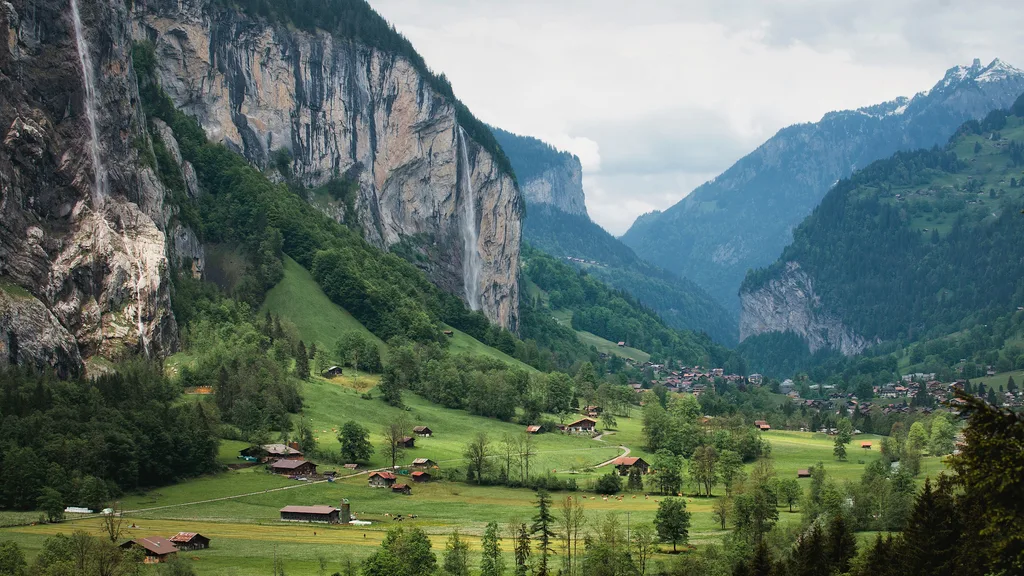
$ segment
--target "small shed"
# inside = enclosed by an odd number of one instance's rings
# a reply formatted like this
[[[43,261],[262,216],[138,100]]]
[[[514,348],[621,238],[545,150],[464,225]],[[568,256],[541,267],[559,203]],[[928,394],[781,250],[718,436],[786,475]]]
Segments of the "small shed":
[[[432,430],[427,426],[415,426],[413,429],[414,434],[418,436],[425,437],[432,437]]]
[[[151,564],[164,562],[177,553],[178,549],[171,541],[159,536],[152,536],[128,541],[121,545],[121,548],[127,549],[136,548],[142,549],[145,553],[144,563]]]
[[[405,448],[415,448],[415,437],[411,436],[406,436],[399,441],[399,445]]]
[[[326,369],[321,372],[321,376],[328,378],[339,376],[343,376],[343,367],[334,365]]]
[[[210,548],[210,539],[198,533],[192,532],[180,532],[169,539],[179,550],[191,551]]]
[[[312,506],[286,506],[280,510],[281,521],[299,522],[322,523],[335,524],[339,523],[339,510],[332,506],[324,505],[316,505]]]
[[[754,424],[759,430],[766,431],[771,429],[770,425],[764,420],[754,420]]]
[[[809,478],[811,475],[808,469],[801,469],[797,471],[797,478]]]
[[[872,447],[872,443],[870,442],[862,442],[860,447],[866,450],[870,450]]]
[[[432,478],[431,474],[427,472],[423,471],[415,471],[411,473],[413,481],[418,483],[425,482],[429,482]]]
[[[344,464],[343,467],[347,470],[355,471],[359,469],[359,464],[355,463],[347,463],[349,464]]]
[[[542,433],[543,429],[542,426],[538,425],[529,425],[531,426],[527,426],[526,431],[529,434],[537,434]]]
[[[316,475],[316,464],[305,460],[283,459],[272,463],[270,467],[272,472],[276,474],[299,475]]]
[[[391,488],[394,493],[400,493],[406,495],[411,495],[411,488],[406,484],[402,483],[398,483],[391,486]]]
[[[412,467],[417,468],[436,468],[438,467],[437,463],[432,460],[428,458],[415,458],[412,463]]]
[[[377,471],[370,473],[368,479],[368,483],[371,488],[384,488],[392,486],[396,480],[395,474],[391,472],[386,472]]]

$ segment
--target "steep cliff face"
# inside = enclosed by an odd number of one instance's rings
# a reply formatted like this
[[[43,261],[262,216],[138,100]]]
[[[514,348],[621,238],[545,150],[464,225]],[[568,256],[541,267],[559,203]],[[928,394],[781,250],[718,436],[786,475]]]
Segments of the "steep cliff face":
[[[582,185],[582,170],[578,159],[573,157],[556,166],[549,168],[537,176],[525,182],[520,183],[523,194],[528,204],[546,204],[551,205],[569,214],[587,216],[584,193]]]
[[[523,196],[529,206],[549,205],[569,215],[588,216],[585,201],[582,179],[582,168],[579,158],[569,152],[561,151],[536,138],[514,134],[494,127],[492,132],[508,156],[516,173]]]
[[[832,348],[846,355],[861,353],[870,343],[864,338],[854,333],[835,316],[823,310],[820,299],[815,293],[812,279],[800,267],[797,262],[788,262],[783,272],[753,292],[745,292],[740,295],[742,310],[740,322],[740,341],[762,333],[791,331],[802,337],[807,343],[812,353],[822,348]]]
[[[0,60],[0,221],[0,363],[11,361],[54,367],[61,373],[79,372],[83,359],[99,354],[111,358],[134,351],[157,355],[175,348],[178,330],[170,309],[167,229],[175,211],[164,203],[164,191],[154,173],[139,158],[151,148],[139,106],[132,63],[129,18],[123,3],[90,2],[81,4],[81,34],[76,34],[75,16],[65,0],[12,0],[0,3],[0,34],[5,35]],[[86,69],[94,79],[90,90],[86,90]],[[180,238],[192,237],[191,232],[175,227]]]
[[[467,144],[469,187],[460,187],[459,127],[454,103],[433,91],[424,77],[405,59],[323,32],[311,33],[265,23],[234,12],[211,8],[207,0],[160,0],[135,5],[134,35],[155,43],[160,82],[173,101],[187,113],[196,116],[210,137],[240,152],[257,165],[266,165],[272,153],[283,148],[291,152],[294,173],[312,187],[343,174],[358,181],[359,191],[355,205],[366,239],[384,249],[410,238],[433,258],[424,269],[436,284],[453,293],[464,294],[462,225],[462,190],[472,190],[482,268],[478,287],[483,312],[493,321],[507,327],[516,327],[518,306],[518,265],[521,228],[518,190],[511,176],[500,170],[492,156],[472,139]]]

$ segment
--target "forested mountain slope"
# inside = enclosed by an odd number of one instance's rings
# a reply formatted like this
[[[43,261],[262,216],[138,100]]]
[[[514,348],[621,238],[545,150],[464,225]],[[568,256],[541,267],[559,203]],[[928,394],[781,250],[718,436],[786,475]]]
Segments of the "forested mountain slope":
[[[718,342],[728,345],[737,343],[736,315],[730,313],[702,289],[692,282],[658,268],[638,258],[633,250],[592,221],[586,212],[579,159],[536,139],[512,134],[495,128],[496,137],[511,160],[528,206],[527,215],[523,223],[523,241],[553,256],[573,259],[575,265],[585,267],[592,277],[599,279],[614,289],[629,293],[645,306],[655,310],[672,328],[705,332]]]
[[[972,66],[954,66],[930,91],[861,109],[827,113],[819,122],[788,126],[713,180],[699,187],[670,209],[640,217],[621,239],[644,259],[695,282],[731,310],[738,310],[737,290],[748,269],[769,265],[792,239],[792,229],[807,216],[836,181],[880,158],[885,158],[900,150],[911,150],[944,144],[963,122],[984,117],[990,110],[1008,107],[1024,89],[1024,72],[997,60],[984,67],[977,59]]]
[[[857,352],[870,342],[900,339],[908,341],[937,336],[989,321],[1024,304],[1024,161],[1024,95],[1008,111],[996,110],[979,121],[965,123],[945,147],[901,153],[874,163],[837,184],[794,233],[794,241],[773,266],[749,273],[742,286],[742,338],[767,332],[793,330],[810,343],[812,350],[846,343],[845,353]]]

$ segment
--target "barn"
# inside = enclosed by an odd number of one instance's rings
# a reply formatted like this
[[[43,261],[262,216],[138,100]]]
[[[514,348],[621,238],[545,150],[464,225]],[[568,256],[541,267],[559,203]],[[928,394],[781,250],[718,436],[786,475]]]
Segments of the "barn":
[[[168,539],[180,550],[191,551],[210,548],[210,539],[200,534],[193,532],[180,532]]]
[[[641,474],[647,474],[649,470],[649,465],[641,457],[632,457],[625,456],[614,459],[611,463],[618,471],[620,475],[625,476],[634,468],[640,469]]]
[[[412,467],[419,468],[436,468],[438,467],[437,463],[432,460],[428,458],[417,458],[412,461]]]
[[[268,444],[244,449],[239,453],[243,457],[255,458],[261,462],[265,462],[272,461],[283,458],[299,459],[303,457],[303,453],[298,449],[298,445],[294,443],[289,445],[278,443],[276,444]]]
[[[398,443],[401,447],[406,448],[415,448],[415,437],[409,436],[404,436]]]
[[[431,476],[428,472],[422,471],[415,471],[411,473],[412,480],[417,483],[424,482],[428,482],[431,480]]]
[[[280,510],[280,516],[282,521],[298,522],[321,523],[336,524],[340,522],[339,518],[340,510],[332,506],[324,505],[314,505],[312,506],[286,506]]]
[[[286,459],[273,462],[270,467],[272,472],[276,474],[281,474],[307,476],[315,475],[317,466],[313,463],[305,460],[298,460]]]
[[[413,429],[414,434],[418,436],[425,437],[432,437],[432,430],[427,426],[415,426]]]
[[[127,549],[136,548],[142,549],[145,553],[144,563],[151,564],[164,562],[177,553],[178,549],[173,543],[163,537],[155,536],[151,536],[128,541],[121,545],[121,548]]]

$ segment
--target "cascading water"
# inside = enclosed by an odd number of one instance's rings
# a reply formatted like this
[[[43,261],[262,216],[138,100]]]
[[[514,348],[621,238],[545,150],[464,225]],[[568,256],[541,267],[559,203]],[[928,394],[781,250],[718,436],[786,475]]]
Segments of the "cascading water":
[[[82,70],[85,93],[85,107],[90,133],[89,146],[95,179],[93,193],[94,208],[100,208],[107,195],[106,184],[106,175],[101,159],[96,118],[97,94],[90,51],[85,35],[78,7],[77,0],[71,0],[76,46]]]
[[[465,133],[460,126],[457,138],[462,169],[461,179],[460,177],[463,206],[461,222],[461,229],[464,248],[463,265],[463,278],[467,303],[471,310],[480,310],[480,281],[482,269],[482,263],[478,248],[478,236],[475,207],[471,179],[471,171],[468,156]]]
[[[91,54],[81,19],[77,0],[70,0],[76,45],[82,72],[85,95],[85,109],[89,130],[88,146],[94,174],[93,195],[93,208],[97,213],[101,212],[108,196],[107,175],[102,159],[97,122],[98,94]],[[135,296],[136,320],[139,342],[145,354],[150,355],[150,344],[146,333],[143,315],[143,287],[152,292],[153,286],[146,286],[147,259],[134,248],[133,242],[128,239],[128,230],[121,232],[125,240],[126,251],[135,261],[135,276],[133,280]],[[101,214],[99,218],[100,224],[110,229],[106,217]]]

